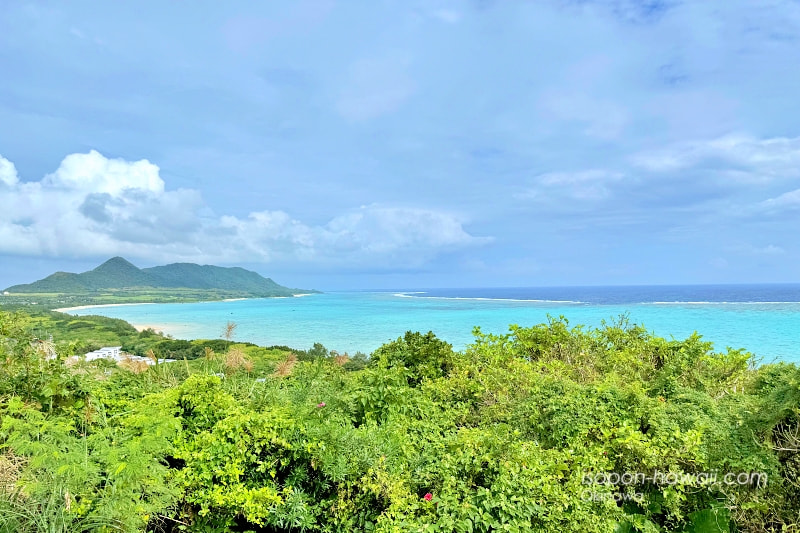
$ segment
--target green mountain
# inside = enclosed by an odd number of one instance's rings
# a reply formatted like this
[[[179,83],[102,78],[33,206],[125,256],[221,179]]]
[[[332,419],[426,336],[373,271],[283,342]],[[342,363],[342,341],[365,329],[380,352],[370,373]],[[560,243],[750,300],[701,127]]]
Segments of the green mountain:
[[[280,291],[291,290],[278,284],[269,278],[265,278],[255,272],[238,267],[227,268],[208,265],[199,265],[191,263],[176,263],[168,265],[142,269],[141,271],[163,281],[168,287],[181,287],[201,289],[209,289],[224,288],[228,290],[236,290],[248,292]]]
[[[287,288],[252,271],[237,267],[228,268],[208,265],[200,265],[189,263],[178,263],[141,269],[121,257],[114,257],[92,270],[78,274],[63,272],[57,272],[41,280],[28,284],[16,285],[5,289],[10,293],[44,293],[81,294],[107,290],[166,289],[192,289],[229,292],[237,295],[254,297],[285,296],[315,292],[306,290]]]
[[[128,261],[121,257],[114,257],[92,270],[81,274],[76,275],[91,289],[122,288],[133,287],[158,287],[162,286],[158,279],[140,269]]]

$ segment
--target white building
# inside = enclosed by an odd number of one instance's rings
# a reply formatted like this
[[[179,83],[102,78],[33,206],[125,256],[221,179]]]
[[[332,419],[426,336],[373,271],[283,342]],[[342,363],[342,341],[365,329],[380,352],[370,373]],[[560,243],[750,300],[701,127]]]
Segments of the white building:
[[[104,347],[98,350],[90,352],[85,355],[85,360],[90,361],[103,358],[118,361],[120,360],[120,354],[121,346],[117,346],[113,347]]]
[[[149,365],[154,365],[155,361],[147,357],[143,357],[139,356],[121,353],[121,346],[116,346],[114,347],[104,347],[84,355],[85,361],[91,361],[99,359],[105,359],[112,360],[118,363],[124,361],[143,362]],[[158,364],[173,362],[176,360],[170,359],[158,359]]]

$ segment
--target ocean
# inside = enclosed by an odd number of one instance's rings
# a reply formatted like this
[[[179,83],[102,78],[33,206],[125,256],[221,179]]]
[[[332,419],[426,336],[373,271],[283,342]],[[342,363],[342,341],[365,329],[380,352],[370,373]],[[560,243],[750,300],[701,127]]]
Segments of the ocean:
[[[800,284],[782,285],[752,285],[502,288],[430,289],[331,292],[292,298],[253,299],[181,304],[141,304],[74,309],[68,312],[77,315],[96,314],[123,319],[138,326],[151,326],[177,338],[220,338],[228,320],[237,323],[234,339],[264,345],[285,345],[304,350],[317,342],[341,353],[371,352],[382,344],[397,338],[407,331],[431,331],[460,350],[473,341],[472,329],[479,325],[484,332],[506,333],[510,324],[530,326],[548,321],[548,316],[565,316],[571,325],[598,326],[621,315],[662,337],[682,339],[696,331],[721,351],[727,347],[747,349],[763,363],[778,361],[800,362]]]

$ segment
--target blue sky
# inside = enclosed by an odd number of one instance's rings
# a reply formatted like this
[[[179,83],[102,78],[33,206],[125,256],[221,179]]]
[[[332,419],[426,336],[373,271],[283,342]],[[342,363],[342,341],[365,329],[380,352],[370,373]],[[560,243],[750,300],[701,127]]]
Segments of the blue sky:
[[[294,2],[20,2],[3,3],[0,24],[0,285],[31,281],[57,270],[83,271],[116,254],[143,266],[182,261],[247,266],[288,285],[318,288],[800,282],[800,3],[796,0],[718,0],[363,1],[301,0]]]

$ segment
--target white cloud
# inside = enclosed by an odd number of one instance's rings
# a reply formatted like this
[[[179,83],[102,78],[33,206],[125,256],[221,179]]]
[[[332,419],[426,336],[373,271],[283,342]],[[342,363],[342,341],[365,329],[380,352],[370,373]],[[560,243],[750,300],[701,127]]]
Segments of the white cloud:
[[[672,172],[707,164],[723,169],[733,169],[729,176],[742,180],[760,182],[800,176],[800,137],[790,138],[781,137],[761,139],[743,135],[728,135],[714,139],[677,144],[664,150],[641,153],[634,156],[631,161],[635,166],[654,172]]]
[[[491,239],[474,237],[465,231],[461,221],[453,215],[426,209],[373,206],[368,206],[337,216],[323,226],[309,226],[280,211],[265,211],[252,213],[245,219],[227,216],[221,218],[220,227],[232,232],[225,242],[227,255],[233,254],[243,260],[257,258],[264,261],[293,259],[300,260],[318,260],[338,264],[369,264],[385,258],[399,259],[405,264],[418,265],[439,252],[486,243]]]
[[[786,254],[785,250],[781,247],[771,244],[764,247],[759,247],[761,248],[756,247],[753,251],[757,254],[762,255],[777,255]]]
[[[466,232],[458,218],[450,214],[425,209],[367,206],[348,214],[334,218],[325,227],[326,238],[335,243],[357,243],[362,250],[379,253],[392,253],[417,249],[439,249],[457,247],[486,241],[486,239],[477,239]]]
[[[619,163],[608,167],[571,171],[553,171],[537,175],[514,196],[518,199],[538,203],[542,209],[569,209],[587,210],[602,206],[606,212],[611,204],[615,212],[664,213],[666,209],[691,209],[693,217],[754,217],[794,210],[800,211],[800,189],[783,192],[800,181],[800,138],[773,137],[760,139],[743,135],[727,135],[722,137],[670,145],[661,150],[636,153],[628,156]]]
[[[160,261],[174,260],[232,262],[302,261],[367,265],[418,265],[444,251],[486,243],[487,239],[474,237],[464,229],[462,220],[451,214],[429,209],[367,206],[337,216],[322,226],[307,225],[282,211],[259,211],[242,218],[230,215],[203,216],[209,211],[195,190],[167,190],[157,166],[145,160],[130,162],[120,159],[109,159],[94,151],[67,156],[56,171],[37,182],[19,183],[13,164],[0,157],[0,177],[7,187],[0,190],[0,203],[8,207],[0,213],[0,253],[31,255],[76,256],[124,255]]]
[[[556,199],[566,199],[584,201],[599,201],[611,196],[613,185],[623,180],[625,175],[619,172],[597,169],[592,169],[574,172],[554,172],[542,174],[534,178],[535,184],[516,196],[522,199],[534,199],[544,201],[548,201]]]
[[[93,149],[87,154],[71,154],[64,159],[56,172],[45,177],[44,184],[79,191],[85,191],[97,193],[108,193],[116,195],[127,189],[133,189],[147,191],[155,193],[163,193],[165,184],[159,175],[159,167],[146,160],[131,162],[120,159],[108,159]]]
[[[265,262],[284,259],[312,260],[317,258],[319,250],[314,229],[290,217],[287,213],[280,211],[251,212],[244,220],[233,216],[224,216],[220,219],[219,226],[222,231],[228,233],[227,237],[221,240],[215,239],[224,251],[224,255],[242,260],[256,260]]]
[[[796,189],[782,194],[774,198],[769,199],[762,202],[759,205],[763,210],[775,212],[796,209],[800,209],[800,189]]]
[[[16,254],[60,256],[100,255],[127,253],[144,255],[147,246],[154,244],[164,251],[180,248],[178,235],[183,231],[194,232],[199,222],[195,212],[199,204],[199,194],[189,191],[166,191],[157,167],[147,161],[128,162],[120,159],[108,159],[93,150],[87,154],[73,154],[66,157],[56,171],[37,182],[9,182],[10,187],[0,191],[0,199],[5,208],[0,214],[0,252]]]
[[[7,186],[14,186],[18,181],[18,177],[15,165],[11,162],[1,156],[0,157],[0,184],[3,184]]]
[[[762,246],[746,243],[744,244],[737,244],[726,248],[726,250],[743,256],[764,257],[773,257],[785,255],[787,251],[783,248],[774,244],[767,244],[766,246]]]
[[[758,246],[750,244],[745,244],[731,247],[730,250],[737,253],[754,256],[773,256],[782,255],[786,253],[785,249],[777,245],[771,244],[764,246]]]

